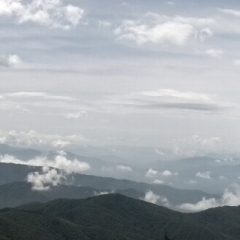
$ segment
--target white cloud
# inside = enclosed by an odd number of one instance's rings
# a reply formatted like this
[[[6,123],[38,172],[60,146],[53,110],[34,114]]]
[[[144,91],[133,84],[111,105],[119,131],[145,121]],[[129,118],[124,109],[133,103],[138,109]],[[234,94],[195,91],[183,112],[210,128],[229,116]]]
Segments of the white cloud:
[[[85,162],[81,162],[75,159],[76,160],[68,160],[65,156],[59,155],[57,156],[53,159],[48,159],[44,157],[39,157],[26,161],[20,160],[15,158],[15,157],[7,155],[3,155],[5,156],[0,156],[0,162],[18,164],[32,166],[37,166],[50,167],[62,170],[63,171],[68,174],[75,173],[82,173],[83,171],[87,171],[91,168],[89,164]]]
[[[164,184],[164,181],[157,179],[156,179],[151,183],[156,184],[161,184],[159,185]]]
[[[49,190],[51,186],[56,186],[62,183],[62,179],[65,178],[63,174],[55,169],[51,169],[47,167],[43,167],[42,169],[42,173],[37,172],[29,173],[27,177],[27,182],[28,182],[32,184],[32,189],[38,191],[44,191]]]
[[[151,178],[162,177],[160,176],[165,177],[177,176],[178,174],[177,172],[175,173],[170,172],[172,171],[166,170],[162,172],[159,172],[150,168],[146,174],[145,175],[146,177]]]
[[[158,89],[154,91],[145,91],[138,94],[143,96],[150,97],[164,97],[180,99],[193,100],[210,100],[211,98],[209,95],[205,94],[198,93],[192,92],[181,92],[174,89]]]
[[[210,49],[206,51],[205,50],[205,54],[209,56],[214,58],[218,58],[222,56],[223,52],[222,50],[216,49]]]
[[[164,176],[166,177],[175,176],[179,175],[177,174],[179,173],[173,173],[167,170],[166,170],[160,174]]]
[[[226,206],[239,206],[240,204],[240,188],[238,185],[234,185],[232,190],[226,189],[220,200],[213,198],[209,199],[203,198],[202,200],[195,204],[185,203],[186,204],[181,204],[178,208],[184,211],[197,212],[206,210],[206,209],[219,207]]]
[[[78,112],[68,113],[62,114],[68,119],[79,119],[79,118],[87,115],[87,112],[85,111],[80,111]]]
[[[131,172],[134,170],[130,167],[121,165],[119,165],[118,164],[117,169],[124,172]]]
[[[218,10],[222,13],[231,15],[236,17],[240,17],[240,11],[239,10],[229,9],[223,9],[219,8]]]
[[[161,199],[160,196],[159,196],[155,194],[151,191],[148,191],[145,195],[145,196],[144,200],[151,203],[155,204]]]
[[[153,193],[152,191],[147,191],[149,192],[146,192],[144,199],[144,201],[149,202],[155,204],[164,205],[162,206],[168,207],[170,204],[167,198],[162,197]]]
[[[35,172],[29,173],[26,179],[28,182],[32,184],[32,190],[42,191],[49,190],[52,186],[56,186],[62,183],[64,179],[66,179],[67,175],[74,173],[81,173],[90,169],[90,165],[88,163],[75,160],[69,160],[65,157],[66,153],[62,151],[59,151],[59,155],[52,159],[48,159],[45,157],[39,157],[27,161],[19,160],[12,156],[7,155],[3,156],[0,156],[0,162],[18,164],[32,166],[42,166],[42,172]]]
[[[150,168],[146,174],[144,175],[149,178],[154,178],[159,174],[158,171],[154,170]]]
[[[161,174],[164,176],[172,176],[172,173],[170,171],[166,170]]]
[[[183,17],[179,16],[173,17],[162,16],[154,13],[148,13],[144,18],[137,20],[125,20],[116,30],[115,28],[115,33],[118,37],[118,39],[124,39],[131,40],[135,42],[140,45],[150,42],[156,44],[168,44],[180,46],[184,45],[191,39],[199,39],[203,40],[202,36],[206,37],[212,35],[212,31],[208,28],[216,23],[213,19],[205,18],[191,18]],[[205,30],[208,29],[208,31]]]
[[[22,63],[22,61],[19,56],[15,55],[10,55],[8,56],[1,56],[0,59],[0,66],[5,67],[13,67],[17,66]]]
[[[80,20],[82,19],[84,14],[84,10],[76,6],[70,5],[64,5],[61,0],[33,0],[29,3],[23,0],[17,0],[19,1],[11,0],[2,0],[0,4],[0,16],[14,17],[19,24],[26,22],[32,22],[51,27],[67,29],[73,26],[78,25]]]
[[[211,175],[210,177],[211,172],[208,171],[208,172],[201,173],[201,172],[196,173],[196,177],[197,177],[209,180],[211,179]]]
[[[71,5],[67,5],[69,6],[66,6],[64,10],[65,10],[66,19],[74,26],[78,25],[78,24],[80,20],[83,16],[84,12],[84,10],[78,7]]]
[[[57,140],[56,140],[51,143],[53,147],[58,148],[62,148],[66,147],[70,145],[70,142],[64,141],[59,139]]]
[[[80,135],[74,135],[64,136],[56,134],[57,135],[43,134],[39,133],[33,130],[27,132],[23,131],[17,132],[19,131],[10,131],[8,132],[0,131],[0,138],[4,143],[15,146],[32,147],[48,147],[52,146],[56,148],[63,148],[70,145],[79,144],[83,143],[88,141],[82,136]]]

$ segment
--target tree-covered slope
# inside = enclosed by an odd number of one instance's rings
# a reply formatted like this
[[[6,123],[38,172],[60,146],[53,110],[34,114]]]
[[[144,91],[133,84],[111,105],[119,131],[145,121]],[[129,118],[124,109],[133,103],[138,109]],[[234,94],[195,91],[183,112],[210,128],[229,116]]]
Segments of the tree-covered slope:
[[[235,240],[239,239],[240,225],[240,212],[239,208],[218,208],[195,214],[184,214],[172,211],[168,209],[138,200],[130,198],[117,194],[111,194],[86,199],[74,200],[61,199],[52,201],[47,203],[35,203],[27,205],[14,209],[5,209],[0,212],[0,237],[7,239],[42,239],[108,239],[119,239],[146,240],[148,239],[159,240],[163,239],[164,233],[167,232],[170,239],[181,240]]]

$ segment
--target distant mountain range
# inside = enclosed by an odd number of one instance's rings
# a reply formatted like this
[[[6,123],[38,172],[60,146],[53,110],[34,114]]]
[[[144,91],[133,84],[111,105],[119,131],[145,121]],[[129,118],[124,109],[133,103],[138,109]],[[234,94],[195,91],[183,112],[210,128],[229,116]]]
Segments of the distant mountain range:
[[[206,199],[213,198],[221,198],[217,195],[211,194],[196,190],[176,189],[168,186],[156,184],[151,184],[140,182],[103,177],[81,174],[74,174],[69,176],[68,177],[70,182],[72,186],[65,186],[65,190],[61,192],[68,192],[67,189],[73,189],[73,193],[75,193],[74,186],[81,187],[87,187],[92,188],[92,191],[99,191],[118,192],[123,190],[132,189],[138,193],[137,198],[145,196],[146,192],[151,191],[155,194],[159,195],[163,198],[167,198],[170,203],[174,205],[178,205],[184,203],[196,203],[201,200],[205,197]],[[31,191],[31,184],[23,185],[14,182],[22,182],[26,181],[26,176],[31,172],[37,171],[41,171],[41,167],[31,167],[24,165],[12,164],[0,163],[0,197],[1,196],[6,195],[8,191],[11,197],[11,191],[15,191],[19,189],[23,188],[22,192]],[[61,187],[57,188],[52,188],[49,192],[57,191],[61,191]],[[58,196],[58,197],[62,197],[66,198],[67,194]],[[2,188],[5,194],[1,194]],[[92,195],[86,195],[86,197],[94,196]],[[50,200],[53,198],[46,198],[46,200]],[[13,206],[18,206],[16,205],[10,205]],[[20,202],[21,204],[25,202]],[[41,197],[39,201],[41,201]]]
[[[214,156],[203,156],[169,161],[149,148],[138,149],[132,148],[116,148],[111,151],[92,147],[81,148],[79,151],[75,150],[80,154],[70,152],[66,152],[66,158],[71,160],[76,159],[76,160],[88,163],[91,167],[86,174],[105,177],[113,177],[119,179],[127,179],[133,181],[147,182],[150,183],[155,182],[176,188],[193,189],[198,189],[210,193],[220,194],[229,186],[234,183],[240,184],[240,160],[237,158]],[[0,144],[0,155],[5,156],[9,155],[24,162],[37,158],[53,159],[60,153],[56,151],[51,151],[30,149],[10,146],[6,144]],[[14,174],[12,174],[13,179],[6,180],[13,170],[5,169],[0,173],[5,174],[4,181],[0,178],[0,184],[8,183],[12,181],[22,181],[26,175],[26,170],[21,170],[19,178]],[[155,173],[150,177],[146,174],[151,169]],[[168,175],[163,174],[167,171]],[[5,170],[10,172],[5,172]]]
[[[109,194],[90,198],[82,200],[74,200],[60,199],[45,203],[35,203],[12,209],[8,208],[0,211],[0,240],[10,240],[14,239],[23,240],[50,240],[80,239],[85,240],[110,240],[114,239],[127,240],[165,240],[164,235],[168,235],[169,240],[238,240],[240,229],[240,207],[227,207],[212,209],[200,213],[192,214],[183,214],[139,200],[134,199],[117,194]]]

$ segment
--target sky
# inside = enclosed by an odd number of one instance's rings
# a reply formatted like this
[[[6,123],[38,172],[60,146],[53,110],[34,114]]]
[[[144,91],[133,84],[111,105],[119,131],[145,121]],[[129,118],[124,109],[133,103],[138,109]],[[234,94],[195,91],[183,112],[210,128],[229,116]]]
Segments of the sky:
[[[240,107],[239,83],[240,65],[240,3],[236,0],[222,1],[211,1],[181,0],[174,1],[152,0],[147,1],[137,0],[122,1],[72,0],[1,0],[0,5],[0,137],[0,143],[13,143],[17,145],[49,144],[54,147],[63,148],[71,144],[99,146],[148,146],[159,150],[163,148],[171,149],[175,154],[186,155],[209,152],[239,152],[240,142]]]

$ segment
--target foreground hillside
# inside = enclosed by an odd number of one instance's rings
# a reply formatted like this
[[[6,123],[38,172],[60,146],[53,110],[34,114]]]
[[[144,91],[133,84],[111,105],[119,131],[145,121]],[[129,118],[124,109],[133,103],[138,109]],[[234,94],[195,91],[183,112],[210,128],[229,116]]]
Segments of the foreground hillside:
[[[223,208],[218,208],[195,214],[184,214],[172,211],[165,208],[130,198],[117,194],[110,194],[82,200],[71,200],[61,199],[46,203],[36,203],[13,209],[5,209],[0,211],[0,239],[11,240],[13,239],[24,240],[32,239],[39,240],[49,239],[54,240],[69,239],[73,240],[78,239],[108,239],[145,240],[149,239],[158,240],[164,239],[164,233],[168,232],[170,239],[179,240],[228,240],[235,240],[239,239],[240,225],[240,208],[233,208],[229,207]]]

